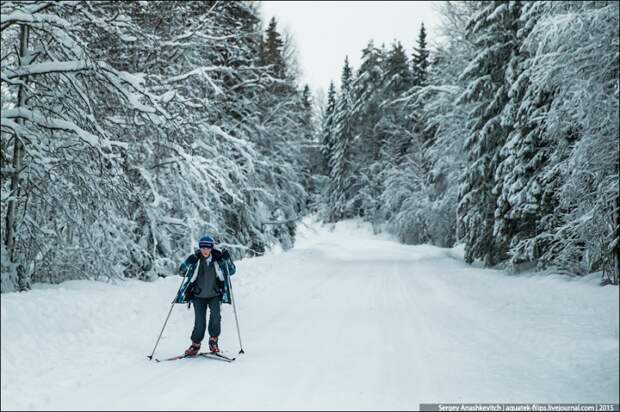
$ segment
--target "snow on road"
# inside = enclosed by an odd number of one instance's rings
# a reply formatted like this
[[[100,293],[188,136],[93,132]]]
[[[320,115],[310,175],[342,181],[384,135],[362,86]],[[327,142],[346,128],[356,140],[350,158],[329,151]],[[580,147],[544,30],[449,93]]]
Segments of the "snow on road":
[[[583,279],[535,275],[513,276],[464,264],[461,250],[401,245],[387,237],[372,235],[366,224],[352,221],[337,223],[335,230],[315,223],[300,226],[297,244],[293,250],[238,262],[233,284],[245,354],[232,364],[196,358],[157,364],[147,361],[181,278],[172,277],[149,283],[126,281],[113,284],[76,280],[53,286],[37,286],[32,292],[1,295],[1,409],[117,410],[121,409],[184,410],[416,409],[423,402],[619,402],[618,287],[598,287],[596,275]],[[177,304],[155,355],[163,357],[178,354],[188,347],[194,313]],[[221,347],[234,356],[239,349],[232,307],[224,305]]]

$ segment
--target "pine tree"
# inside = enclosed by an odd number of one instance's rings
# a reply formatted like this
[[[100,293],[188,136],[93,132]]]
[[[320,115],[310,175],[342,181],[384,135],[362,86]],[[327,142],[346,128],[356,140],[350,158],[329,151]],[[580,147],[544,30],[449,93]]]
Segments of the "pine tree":
[[[304,188],[308,195],[305,207],[313,210],[316,206],[317,200],[319,193],[319,185],[316,180],[315,176],[319,175],[322,171],[322,160],[321,145],[316,141],[316,137],[315,125],[313,117],[313,98],[308,84],[305,84],[301,95],[301,114],[302,152],[301,162],[304,178]]]
[[[501,113],[508,100],[508,91],[509,87],[506,83],[506,66],[497,63],[510,61],[518,49],[515,39],[520,8],[520,2],[490,2],[480,3],[481,9],[470,21],[467,26],[468,34],[478,49],[477,55],[460,77],[469,81],[468,87],[458,100],[456,104],[469,104],[471,108],[471,118],[468,127],[465,149],[469,156],[469,166],[463,177],[460,189],[458,213],[459,235],[465,242],[465,260],[470,263],[477,258],[481,258],[486,266],[493,266],[506,258],[507,246],[493,237],[496,202],[499,194],[495,174],[500,159],[499,152],[505,141],[510,129],[501,123]]]
[[[412,86],[412,76],[408,60],[404,49],[401,43],[397,40],[392,46],[386,57],[384,64],[385,88],[385,95],[386,99],[392,99],[400,97],[402,94]]]
[[[266,30],[266,36],[263,47],[264,47],[264,60],[262,63],[271,67],[271,71],[276,78],[283,79],[286,74],[286,65],[283,56],[283,49],[284,43],[280,34],[277,29],[277,22],[274,16],[272,17]]]
[[[296,223],[308,202],[307,194],[304,188],[305,172],[298,167],[300,163],[305,161],[305,147],[308,145],[306,123],[308,113],[304,104],[302,91],[298,90],[297,83],[292,67],[295,63],[289,53],[284,53],[292,47],[277,30],[276,20],[272,18],[265,34],[265,52],[268,76],[262,78],[263,91],[257,95],[258,105],[258,117],[252,127],[257,132],[255,142],[260,155],[255,178],[259,178],[263,192],[257,192],[252,196],[259,196],[263,210],[269,210],[265,220],[271,222],[264,228],[269,237],[277,240],[285,250],[293,246]],[[255,250],[262,254],[264,246],[256,245]]]
[[[353,137],[351,86],[352,78],[352,70],[349,64],[348,57],[346,57],[341,77],[341,89],[334,114],[333,151],[331,158],[330,171],[331,171],[329,188],[328,193],[328,222],[335,222],[349,216],[347,209],[347,202],[349,198],[349,186],[347,184],[351,178],[351,169],[350,154]]]
[[[376,128],[380,131],[384,144],[381,152],[382,178],[385,188],[379,200],[381,211],[389,230],[397,232],[401,241],[408,243],[423,243],[427,238],[423,215],[422,201],[424,197],[422,183],[420,149],[419,139],[416,135],[413,122],[414,118],[404,97],[413,85],[410,63],[400,42],[395,42],[387,55],[384,66],[385,76],[385,100],[381,107],[382,111],[381,119]]]
[[[414,49],[412,60],[412,79],[413,86],[422,87],[428,85],[428,70],[430,63],[430,53],[427,48],[426,31],[423,23],[422,23],[417,41],[417,45]],[[417,101],[419,107],[411,107],[413,122],[416,134],[420,136],[422,146],[426,149],[431,146],[434,133],[432,128],[428,128],[419,112],[420,112],[420,105],[424,104],[423,99],[421,97]],[[427,173],[430,169],[429,159],[425,159],[423,167]]]
[[[372,39],[362,51],[362,61],[352,85],[352,120],[355,138],[352,144],[350,156],[352,168],[350,180],[352,197],[349,201],[351,213],[373,220],[376,213],[378,198],[381,192],[381,180],[378,173],[380,154],[383,141],[380,134],[375,127],[382,117],[382,112],[380,108],[384,98],[384,69],[383,65],[385,58],[383,51],[375,47]]]
[[[376,127],[381,132],[381,137],[385,143],[382,157],[386,168],[392,165],[398,165],[407,151],[411,149],[412,139],[412,118],[406,109],[401,99],[404,93],[412,87],[412,77],[409,63],[404,50],[400,42],[395,42],[384,61],[384,91],[383,96],[385,100],[382,106],[381,118]]]
[[[422,23],[417,41],[417,45],[414,49],[414,52],[412,58],[413,84],[417,86],[425,86],[427,83],[429,60],[429,52],[427,48],[426,31],[423,23]]]
[[[464,38],[466,24],[472,14],[472,4],[467,2],[454,3],[446,2],[441,4],[444,21],[438,29],[446,34],[446,42],[434,51],[428,72],[427,85],[423,87],[414,87],[409,98],[411,111],[414,117],[416,134],[422,141],[423,148],[421,152],[422,186],[425,196],[416,203],[417,209],[410,207],[412,214],[421,214],[425,218],[413,217],[423,223],[429,243],[444,247],[452,247],[456,240],[456,213],[458,197],[458,182],[466,167],[463,130],[467,130],[467,122],[469,118],[465,105],[456,105],[455,101],[465,88],[467,80],[459,80],[459,76],[471,61],[474,51],[473,45]],[[398,235],[413,238],[415,234],[406,234],[400,226],[396,226]]]
[[[355,119],[356,131],[359,137],[356,141],[355,155],[358,163],[362,165],[361,169],[366,169],[366,165],[378,160],[382,142],[374,128],[382,116],[380,106],[384,99],[384,63],[385,57],[380,49],[376,48],[372,39],[362,51],[361,63],[352,87],[353,106],[352,111]]]
[[[527,50],[522,47],[520,51],[514,54],[507,66],[507,79],[510,85],[509,98],[504,110],[502,123],[506,127],[510,127],[511,131],[499,154],[500,162],[495,173],[496,185],[495,192],[499,194],[495,216],[495,224],[494,233],[499,242],[509,246],[512,264],[517,265],[523,262],[535,261],[546,247],[542,238],[532,242],[531,240],[549,229],[540,221],[543,216],[554,213],[558,203],[551,182],[543,182],[542,172],[550,158],[550,153],[555,143],[545,137],[544,119],[553,101],[553,91],[543,88],[532,87],[530,76],[533,61]],[[534,2],[524,4],[516,39],[519,45],[523,43],[540,17],[540,4]],[[545,205],[542,198],[547,200]]]
[[[321,152],[323,157],[323,174],[327,176],[331,175],[332,156],[334,149],[333,129],[334,127],[334,116],[336,105],[336,90],[333,81],[331,81],[328,90],[327,103],[322,121],[322,130],[321,134],[322,138],[322,148]]]

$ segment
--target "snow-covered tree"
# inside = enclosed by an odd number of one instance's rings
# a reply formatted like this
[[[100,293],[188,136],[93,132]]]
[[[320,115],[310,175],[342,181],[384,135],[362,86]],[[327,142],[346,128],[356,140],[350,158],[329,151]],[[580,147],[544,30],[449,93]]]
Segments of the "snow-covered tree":
[[[426,35],[426,31],[423,23],[422,22],[418,38],[416,47],[414,47],[414,52],[412,58],[412,70],[413,84],[417,86],[423,86],[427,84],[427,80],[429,61],[429,52],[427,46]]]
[[[272,17],[266,30],[266,36],[263,45],[263,59],[262,64],[271,66],[270,69],[276,78],[284,78],[286,73],[286,65],[283,54],[284,43],[281,35],[277,28],[277,22],[274,16]]]
[[[330,177],[331,171],[330,165],[332,161],[330,160],[333,152],[334,141],[333,138],[333,132],[334,116],[336,104],[336,92],[333,80],[329,86],[326,105],[321,124],[322,151],[321,149],[323,160],[323,174]]]
[[[471,262],[478,257],[488,266],[495,265],[506,258],[507,246],[493,236],[495,210],[498,193],[495,171],[499,162],[499,152],[505,141],[509,130],[502,122],[501,115],[508,98],[507,67],[504,63],[514,58],[519,46],[516,42],[517,24],[521,7],[519,2],[497,1],[499,2],[481,2],[479,11],[471,19],[467,25],[468,34],[477,49],[477,54],[462,74],[461,78],[469,81],[466,89],[459,98],[456,104],[470,104],[472,108],[470,112],[465,149],[468,153],[470,163],[462,180],[459,197],[458,218],[459,238],[465,240],[465,260]]]
[[[289,248],[294,239],[294,222],[306,204],[302,173],[296,167],[302,159],[299,146],[307,139],[308,97],[298,90],[293,67],[278,75],[273,64],[261,65],[260,17],[253,2],[144,2],[122,3],[102,1],[62,3],[2,2],[2,219],[8,224],[2,234],[2,290],[26,289],[32,281],[59,281],[71,278],[128,276],[146,279],[174,273],[178,258],[194,247],[196,238],[208,232],[236,255],[260,253],[275,242]]]
[[[307,114],[301,92],[293,75],[299,71],[293,67],[296,63],[290,39],[285,38],[280,47],[280,42],[275,42],[273,47],[267,45],[269,37],[282,38],[277,31],[277,23],[273,18],[265,41],[268,59],[265,63],[267,72],[264,79],[265,89],[258,99],[258,118],[254,125],[257,137],[253,138],[261,156],[256,164],[257,170],[256,178],[260,179],[262,190],[251,195],[261,197],[262,210],[266,212],[265,221],[269,222],[269,226],[263,229],[268,238],[280,242],[284,248],[292,247],[296,225],[307,203],[307,195],[303,185],[304,174],[297,165],[304,160],[303,147],[308,144],[304,124]]]
[[[546,231],[518,244],[517,251],[524,251],[528,258],[541,260],[544,265],[555,265],[574,273],[585,273],[603,269],[610,281],[617,283],[618,275],[617,263],[618,235],[614,214],[618,209],[618,102],[619,6],[617,2],[543,2],[539,6],[540,17],[526,39],[524,47],[532,56],[530,75],[531,89],[535,91],[553,91],[553,100],[542,118],[542,139],[553,143],[547,160],[540,175],[543,187],[552,186],[558,190],[553,194],[543,195],[543,200],[550,198],[555,209],[542,208],[540,220]]]
[[[123,235],[116,219],[122,207],[119,201],[127,196],[128,191],[122,175],[121,155],[125,147],[115,134],[114,120],[100,110],[100,96],[105,95],[107,106],[122,106],[134,114],[136,121],[153,123],[169,116],[159,104],[160,98],[146,90],[142,77],[115,68],[91,51],[90,46],[100,35],[129,36],[133,28],[124,19],[115,19],[111,9],[86,2],[55,3],[2,2],[2,34],[19,31],[19,42],[3,50],[2,65],[2,86],[16,89],[16,99],[2,102],[2,147],[12,153],[5,157],[10,166],[2,171],[2,212],[5,225],[2,234],[3,253],[2,290],[28,289],[32,281],[55,281],[71,276],[97,277],[100,269],[106,266],[109,275],[119,274],[116,238]]]
[[[467,163],[463,148],[464,144],[463,131],[468,120],[467,105],[456,105],[455,100],[463,91],[467,81],[458,78],[470,61],[474,50],[473,46],[465,37],[465,26],[471,14],[470,3],[447,3],[442,3],[442,21],[439,27],[447,41],[433,52],[431,63],[428,68],[426,87],[415,86],[403,96],[407,101],[407,106],[415,116],[415,126],[422,145],[418,168],[418,190],[423,193],[411,194],[417,202],[417,207],[408,207],[412,216],[409,220],[418,222],[418,228],[412,225],[406,226],[409,230],[414,230],[418,233],[406,233],[404,228],[394,224],[393,229],[401,238],[410,240],[423,239],[432,244],[445,247],[452,247],[456,240],[456,211],[458,196],[458,182],[464,171]],[[423,228],[425,233],[420,233]]]
[[[347,212],[347,202],[349,198],[350,190],[351,168],[351,148],[353,140],[352,103],[351,89],[352,77],[352,70],[346,56],[341,77],[341,89],[338,98],[334,114],[333,143],[333,151],[331,157],[330,172],[331,170],[330,183],[328,190],[328,222],[334,222],[346,217],[352,217]]]
[[[384,85],[384,101],[381,107],[382,111],[381,119],[376,126],[379,130],[385,143],[382,150],[383,161],[387,167],[398,167],[403,157],[408,151],[420,149],[413,140],[413,115],[406,111],[401,98],[413,85],[410,66],[403,47],[399,42],[395,42],[385,60],[384,70],[385,74]]]
[[[374,129],[382,115],[380,106],[384,99],[383,93],[385,56],[383,51],[375,46],[372,39],[362,51],[361,63],[352,85],[352,91],[353,105],[352,109],[355,120],[355,125],[358,136],[354,144],[354,150],[356,157],[361,163],[366,163],[359,168],[365,170],[366,165],[378,160],[382,142]]]
[[[352,121],[354,125],[355,138],[352,143],[351,154],[353,160],[351,174],[356,177],[350,181],[356,185],[351,188],[352,197],[349,202],[352,213],[366,218],[372,221],[376,221],[379,204],[379,197],[382,191],[382,180],[383,166],[380,161],[383,137],[376,127],[383,115],[380,107],[384,100],[384,69],[385,51],[375,46],[372,39],[362,51],[362,60],[352,85]]]
[[[505,127],[511,130],[506,141],[499,154],[500,162],[495,172],[497,199],[494,234],[502,244],[509,245],[512,264],[516,265],[535,259],[536,251],[544,245],[534,245],[528,240],[548,230],[540,221],[543,216],[554,213],[558,202],[548,202],[543,206],[543,198],[552,199],[556,196],[554,185],[543,183],[541,172],[549,160],[550,151],[556,142],[545,138],[545,117],[553,100],[553,89],[533,87],[530,76],[534,63],[526,48],[521,48],[508,63],[507,80],[510,87],[502,121]],[[541,2],[525,3],[521,16],[516,38],[518,43],[522,44],[540,17]]]
[[[444,43],[429,51],[424,27],[414,50],[410,88],[399,87],[408,76],[398,70],[402,48],[396,47],[384,54],[370,43],[363,51],[362,65],[352,85],[352,109],[348,121],[351,143],[346,162],[337,163],[334,159],[342,159],[337,149],[324,146],[333,166],[349,165],[349,172],[339,175],[332,169],[329,206],[341,206],[331,220],[360,215],[372,222],[376,230],[386,229],[407,243],[427,242],[448,247],[460,240],[464,242],[467,263],[480,258],[488,267],[508,260],[516,268],[537,266],[559,268],[571,275],[601,270],[606,282],[617,283],[620,270],[618,222],[620,218],[618,180],[618,2],[545,2],[498,1],[494,2],[443,2],[441,8]],[[348,194],[344,189],[334,198],[334,187],[355,188]]]

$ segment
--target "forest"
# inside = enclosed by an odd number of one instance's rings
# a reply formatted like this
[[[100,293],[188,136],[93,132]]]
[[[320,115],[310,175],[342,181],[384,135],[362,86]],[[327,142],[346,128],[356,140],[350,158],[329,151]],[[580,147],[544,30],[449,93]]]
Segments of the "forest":
[[[424,26],[412,29],[412,37],[385,46],[368,39],[359,68],[351,67],[345,55],[338,88],[332,82],[323,100],[300,80],[294,40],[272,17],[262,15],[258,2],[182,1],[91,2],[3,1],[1,5],[1,131],[0,135],[1,199],[1,292],[26,291],[35,283],[57,283],[70,279],[154,279],[175,274],[179,259],[194,248],[198,237],[208,232],[237,259],[262,255],[273,247],[292,248],[300,218],[314,213],[327,224],[358,217],[371,223],[374,231],[392,233],[404,244],[428,244],[448,248],[463,243],[466,261],[516,272],[535,269],[577,277],[600,271],[602,284],[619,284],[619,3],[614,1],[548,1],[440,2],[441,38],[429,39]]]

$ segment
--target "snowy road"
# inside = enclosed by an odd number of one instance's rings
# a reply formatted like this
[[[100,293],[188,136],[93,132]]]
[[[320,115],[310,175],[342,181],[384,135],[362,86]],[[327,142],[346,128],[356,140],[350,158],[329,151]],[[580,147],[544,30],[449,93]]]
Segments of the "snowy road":
[[[554,276],[510,276],[464,264],[458,251],[425,246],[407,246],[369,233],[367,226],[342,221],[333,232],[316,224],[302,228],[294,250],[239,262],[234,287],[245,354],[232,364],[205,359],[189,359],[157,364],[147,360],[180,279],[171,278],[148,284],[133,281],[115,285],[78,281],[50,287],[39,287],[28,294],[2,294],[2,338],[1,381],[2,409],[181,409],[198,410],[257,409],[288,410],[311,409],[416,409],[421,402],[618,402],[618,287],[596,287],[596,278],[570,280]],[[171,356],[188,347],[194,314],[179,305],[174,311],[156,355]],[[239,350],[232,307],[224,308],[221,347],[233,355]]]

